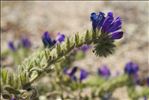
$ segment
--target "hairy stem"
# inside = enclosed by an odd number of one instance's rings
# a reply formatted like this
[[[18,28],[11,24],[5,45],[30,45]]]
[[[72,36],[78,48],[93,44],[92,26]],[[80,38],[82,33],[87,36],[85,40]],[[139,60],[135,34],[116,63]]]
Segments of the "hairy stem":
[[[85,44],[89,44],[93,43],[93,42],[95,39],[95,37],[93,37],[93,33],[88,31],[84,34],[76,34],[75,37],[71,37],[66,39],[60,46],[60,44],[54,45],[56,46],[51,49],[47,48],[40,50],[36,52],[31,56],[23,62],[24,63],[19,66],[20,69],[19,70],[20,74],[22,71],[26,71],[24,72],[28,73],[30,76],[29,80],[30,78],[30,83],[32,83],[40,77],[46,70],[50,68],[51,65],[56,63],[61,60],[60,59],[64,58],[65,60],[65,56],[70,53],[73,49],[77,47],[77,48],[80,47]],[[97,34],[96,37],[97,38],[101,35]],[[34,71],[38,74],[34,75],[33,76]],[[35,70],[33,71],[31,72],[33,73],[31,73],[30,73],[32,69],[33,69]],[[30,74],[32,74],[31,76]]]

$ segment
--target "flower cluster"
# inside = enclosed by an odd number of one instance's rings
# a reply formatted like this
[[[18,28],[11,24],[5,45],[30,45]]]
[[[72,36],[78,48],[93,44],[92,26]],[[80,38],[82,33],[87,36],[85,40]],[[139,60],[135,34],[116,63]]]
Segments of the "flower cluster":
[[[114,40],[119,39],[123,37],[123,32],[121,28],[122,28],[122,22],[120,17],[114,18],[113,14],[112,12],[108,12],[107,17],[103,12],[99,12],[97,15],[94,11],[93,14],[92,12],[90,18],[92,22],[92,26],[93,32],[95,35],[99,33],[101,34],[100,37],[96,38],[94,41],[95,45],[95,49],[94,50],[96,55],[99,56],[103,56],[107,57],[106,56],[113,53],[114,51],[115,45],[113,44]]]
[[[60,43],[64,41],[65,39],[65,35],[60,33],[59,32],[56,38],[56,40],[53,40],[50,36],[49,32],[47,31],[43,33],[45,34],[42,35],[42,41],[45,47],[49,47],[49,48],[53,46],[57,43]]]
[[[105,14],[103,12],[99,12],[99,14],[96,14],[94,11],[92,14],[91,12],[91,16],[90,18],[92,22],[93,31],[96,32],[96,30],[101,31],[101,34],[105,34],[109,36],[113,39],[118,39],[122,38],[123,34],[123,31],[121,29],[122,22],[120,17],[118,17],[115,19],[114,20],[113,14],[112,12],[108,12],[107,16],[105,18]]]

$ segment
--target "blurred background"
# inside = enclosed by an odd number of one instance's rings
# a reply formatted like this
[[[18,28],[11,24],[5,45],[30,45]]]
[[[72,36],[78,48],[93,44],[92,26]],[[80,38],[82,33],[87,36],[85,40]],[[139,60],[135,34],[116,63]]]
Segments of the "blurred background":
[[[97,12],[101,11],[105,13],[112,11],[115,16],[120,16],[123,21],[124,38],[119,41],[116,41],[117,47],[115,53],[106,58],[101,57],[101,58],[95,56],[92,52],[92,50],[88,53],[86,58],[78,62],[77,60],[73,65],[82,67],[92,71],[96,71],[98,67],[104,64],[108,65],[112,71],[114,77],[117,72],[121,73],[126,62],[133,61],[139,64],[141,71],[140,75],[144,74],[149,75],[149,9],[149,1],[121,1],[120,2],[116,1],[107,1],[103,2],[99,1],[99,2],[95,1],[89,2],[91,1],[43,1],[45,2],[37,1],[36,2],[30,1],[26,2],[20,1],[12,1],[14,2],[7,1],[3,1],[1,7],[1,52],[2,52],[8,49],[7,43],[11,40],[14,41],[18,41],[22,37],[28,37],[31,41],[34,46],[42,46],[41,37],[44,31],[49,31],[52,37],[56,37],[57,33],[60,32],[68,36],[72,36],[76,32],[84,33],[87,29],[91,29],[90,14],[93,12]],[[119,98],[119,92],[123,93],[123,97],[121,93],[122,100],[127,100],[127,94],[125,94],[125,88],[117,90],[114,95]],[[9,64],[9,58],[4,62]]]

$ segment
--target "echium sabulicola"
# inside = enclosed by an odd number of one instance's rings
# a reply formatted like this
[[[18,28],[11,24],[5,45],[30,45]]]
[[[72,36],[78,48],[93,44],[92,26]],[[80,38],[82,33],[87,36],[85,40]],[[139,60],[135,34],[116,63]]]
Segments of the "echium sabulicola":
[[[139,70],[139,66],[135,63],[131,62],[129,62],[125,65],[124,72],[127,73],[129,75],[133,75],[137,74]]]
[[[77,78],[75,74],[76,74],[76,73],[79,68],[75,66],[75,67],[72,68],[70,72],[69,73],[67,68],[64,68],[64,74],[68,75],[69,76],[71,80],[76,81],[82,82],[85,78],[86,79],[89,74],[86,70],[81,68],[80,70],[80,74],[79,79]]]
[[[56,38],[56,40],[53,40],[50,36],[49,32],[45,31],[47,32],[44,32],[43,36],[42,34],[42,41],[45,47],[49,47],[49,48],[53,46],[57,43],[60,43],[64,41],[65,39],[65,35],[60,33],[59,32]]]
[[[101,66],[103,67],[98,68],[98,74],[103,77],[107,79],[108,78],[110,77],[111,73],[110,69],[105,65]]]
[[[113,14],[112,12],[108,12],[106,17],[103,12],[99,12],[97,15],[94,11],[93,14],[92,12],[90,18],[92,22],[92,29],[95,36],[96,38],[96,34],[99,34],[100,32],[100,36],[94,40],[94,43],[96,43],[95,47],[95,51],[94,49],[96,55],[103,56],[107,56],[108,54],[112,54],[114,50],[115,45],[113,44],[114,40],[119,39],[123,37],[122,24],[121,18],[119,17],[115,18],[114,19]]]
[[[11,51],[15,52],[17,50],[16,46],[15,46],[13,41],[9,41],[8,43],[8,47]]]
[[[21,45],[25,48],[30,48],[31,46],[31,42],[28,38],[24,37],[21,39]]]

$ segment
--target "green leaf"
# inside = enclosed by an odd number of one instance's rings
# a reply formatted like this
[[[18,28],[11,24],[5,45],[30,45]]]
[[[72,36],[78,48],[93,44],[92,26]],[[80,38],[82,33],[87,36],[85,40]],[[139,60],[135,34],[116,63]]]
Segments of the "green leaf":
[[[12,86],[14,85],[14,75],[11,73],[9,73],[8,78],[8,83],[11,87]]]
[[[58,57],[60,54],[61,56],[61,48],[60,44],[57,44],[56,48],[57,52]]]
[[[8,71],[4,69],[3,68],[1,72],[2,78],[2,84],[6,84],[7,82],[8,75]]]
[[[70,47],[70,41],[68,37],[67,36],[66,43],[66,49],[69,49]]]
[[[87,30],[85,36],[86,45],[87,44],[91,43],[90,42],[89,30]]]
[[[29,82],[29,76],[28,78],[27,73],[24,72],[19,74],[21,75],[18,77],[20,77],[21,85],[23,86]]]
[[[77,48],[79,45],[79,35],[77,34],[75,34],[75,42]]]

